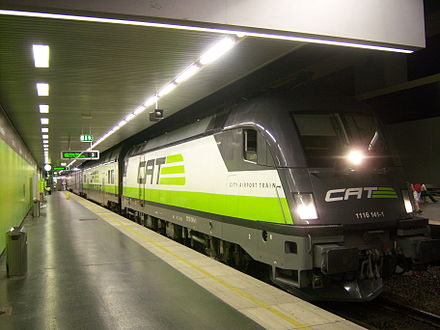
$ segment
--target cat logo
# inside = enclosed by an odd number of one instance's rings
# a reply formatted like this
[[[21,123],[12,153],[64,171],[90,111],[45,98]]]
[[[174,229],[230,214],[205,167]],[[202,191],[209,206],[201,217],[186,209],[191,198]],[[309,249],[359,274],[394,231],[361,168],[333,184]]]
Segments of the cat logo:
[[[390,187],[356,187],[352,188],[346,188],[334,189],[327,191],[325,198],[325,202],[332,202],[345,201],[351,199],[360,199],[364,198],[371,199],[393,199],[398,198],[396,191]]]
[[[183,156],[180,154],[175,154],[169,156],[146,160],[141,160],[139,164],[138,173],[138,184],[147,184],[151,185],[155,184],[164,185],[185,185],[186,181],[185,175],[185,168],[183,164]]]

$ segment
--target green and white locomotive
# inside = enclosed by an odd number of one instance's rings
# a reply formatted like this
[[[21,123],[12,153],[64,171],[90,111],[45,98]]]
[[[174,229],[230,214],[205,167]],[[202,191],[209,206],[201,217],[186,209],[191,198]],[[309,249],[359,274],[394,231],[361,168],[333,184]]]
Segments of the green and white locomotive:
[[[111,157],[118,187],[111,198],[102,200],[88,192],[87,196],[105,205],[118,206],[123,214],[174,239],[195,247],[217,259],[245,270],[252,263],[266,270],[271,281],[289,291],[311,300],[367,301],[381,294],[384,277],[394,273],[396,267],[420,267],[440,257],[440,240],[431,239],[427,219],[413,216],[412,197],[398,160],[392,154],[380,125],[369,109],[358,103],[340,98],[301,94],[294,96],[278,94],[257,97],[220,111],[216,114],[134,146],[123,146],[105,162],[92,162],[83,166],[82,173],[88,177],[102,166],[107,174]]]

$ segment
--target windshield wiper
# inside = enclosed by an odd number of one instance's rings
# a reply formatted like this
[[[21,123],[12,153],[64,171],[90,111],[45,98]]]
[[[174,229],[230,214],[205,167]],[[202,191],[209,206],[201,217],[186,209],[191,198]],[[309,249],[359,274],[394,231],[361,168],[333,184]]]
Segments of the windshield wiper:
[[[370,142],[369,141],[368,150],[371,151],[379,138],[379,134],[378,131],[375,131],[375,132]]]

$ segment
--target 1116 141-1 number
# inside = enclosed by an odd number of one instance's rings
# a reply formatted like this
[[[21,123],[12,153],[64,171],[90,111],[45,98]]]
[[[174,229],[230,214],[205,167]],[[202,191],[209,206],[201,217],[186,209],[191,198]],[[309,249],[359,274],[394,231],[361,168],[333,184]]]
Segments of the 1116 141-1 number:
[[[385,216],[383,211],[364,211],[366,212],[361,212],[355,213],[355,217],[358,219],[362,219],[379,218],[384,218],[384,216]]]

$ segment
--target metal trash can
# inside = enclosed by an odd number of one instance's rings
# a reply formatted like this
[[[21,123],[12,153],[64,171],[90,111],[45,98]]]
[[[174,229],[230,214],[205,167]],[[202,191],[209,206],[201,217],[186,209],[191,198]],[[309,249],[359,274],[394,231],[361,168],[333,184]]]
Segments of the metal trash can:
[[[35,217],[39,217],[40,215],[40,201],[36,199],[33,200],[32,216]]]
[[[7,275],[8,277],[21,276],[25,276],[27,272],[27,235],[25,231],[19,227],[12,227],[6,234],[6,259]]]

